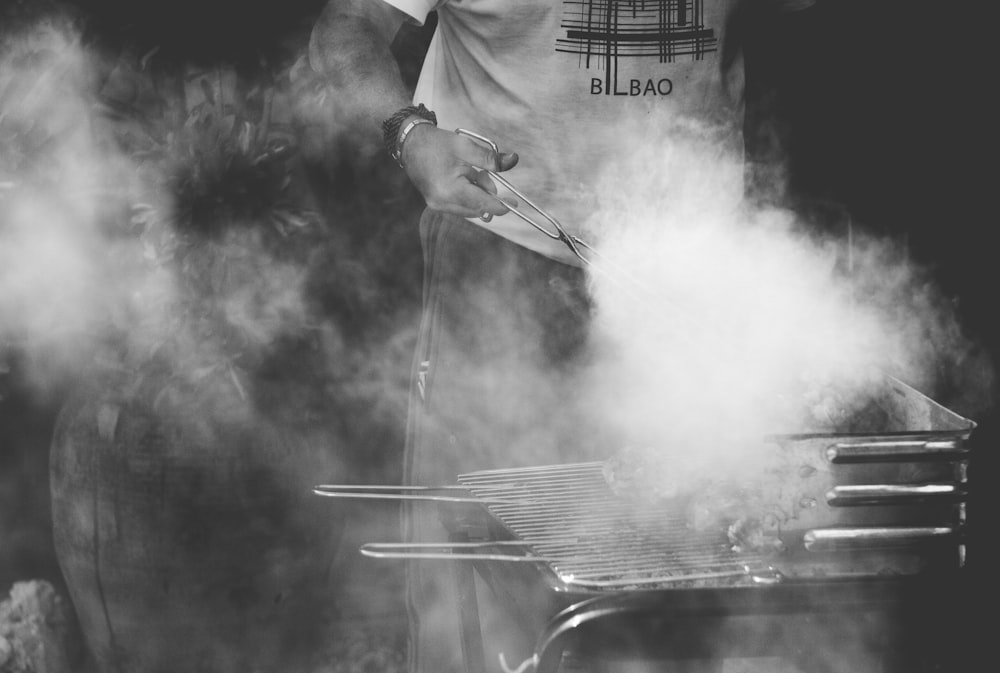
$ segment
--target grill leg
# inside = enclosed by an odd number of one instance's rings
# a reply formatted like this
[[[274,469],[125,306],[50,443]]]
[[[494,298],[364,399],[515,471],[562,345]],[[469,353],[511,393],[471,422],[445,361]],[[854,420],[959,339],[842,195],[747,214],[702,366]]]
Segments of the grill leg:
[[[474,570],[471,563],[459,562],[452,562],[457,590],[457,596],[460,621],[462,651],[467,673],[485,673],[485,659],[482,636],[479,619],[479,609],[475,583]]]

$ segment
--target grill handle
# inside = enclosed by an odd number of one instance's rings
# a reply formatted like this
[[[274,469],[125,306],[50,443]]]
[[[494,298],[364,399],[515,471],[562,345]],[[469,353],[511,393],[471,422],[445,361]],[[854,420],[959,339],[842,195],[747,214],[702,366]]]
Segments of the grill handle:
[[[954,539],[958,533],[953,527],[946,526],[934,527],[901,527],[870,527],[813,529],[806,532],[803,541],[806,550],[816,552],[881,549],[889,549]]]
[[[506,498],[477,497],[469,494],[467,487],[454,485],[422,486],[373,485],[322,484],[314,486],[312,490],[314,494],[326,497],[350,499],[368,499],[398,501],[416,501],[442,503],[499,504],[524,504],[524,500],[513,500]],[[446,495],[446,493],[457,493],[460,495]]]
[[[361,554],[372,558],[412,560],[417,559],[463,561],[495,561],[541,563],[554,562],[553,558],[531,555],[529,546],[524,542],[513,540],[497,540],[499,541],[458,543],[454,542],[430,543],[365,543],[359,549]],[[517,554],[491,553],[487,551],[501,547],[515,548],[525,550],[529,554]],[[487,550],[480,553],[475,550]]]
[[[844,442],[831,445],[826,451],[826,458],[833,464],[855,464],[885,462],[945,462],[965,459],[969,457],[970,451],[961,438],[954,437],[941,439],[923,440],[874,439],[862,442]]]
[[[909,485],[897,484],[839,485],[832,488],[826,495],[827,504],[834,507],[869,506],[948,503],[955,503],[965,501],[969,495],[965,484],[943,483]]]

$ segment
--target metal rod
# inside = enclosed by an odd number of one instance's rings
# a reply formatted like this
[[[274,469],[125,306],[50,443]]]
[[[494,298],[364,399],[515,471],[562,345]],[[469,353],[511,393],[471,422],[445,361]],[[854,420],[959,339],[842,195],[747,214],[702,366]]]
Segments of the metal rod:
[[[970,452],[961,439],[953,438],[942,439],[912,440],[875,439],[862,442],[843,442],[832,445],[826,451],[826,457],[832,464],[852,464],[882,462],[943,462],[967,458]]]
[[[524,504],[525,500],[513,500],[505,498],[496,498],[472,496],[431,495],[430,492],[441,490],[455,490],[469,492],[465,487],[405,487],[393,486],[317,485],[312,489],[315,494],[326,497],[348,499],[368,499],[398,501],[418,501],[444,503],[490,504]],[[394,492],[401,490],[411,490],[420,492],[420,494],[410,494]]]
[[[808,531],[804,536],[804,545],[807,550],[816,552],[838,550],[891,548],[929,542],[953,537],[956,533],[955,528],[944,526],[939,527],[873,527],[816,529]]]
[[[528,543],[517,541],[493,541],[486,542],[452,543],[447,542],[437,543],[367,543],[358,548],[362,555],[374,558],[391,559],[429,559],[436,560],[499,561],[541,563],[552,563],[562,559],[530,555],[483,553],[460,553],[446,550],[464,550],[487,549],[499,547],[514,547],[530,550]]]
[[[680,573],[676,574],[624,579],[620,578],[605,580],[593,580],[581,579],[571,574],[561,574],[560,578],[565,584],[583,587],[596,588],[618,588],[636,586],[646,586],[670,584],[685,582],[736,578],[745,577],[758,584],[770,584],[779,583],[783,578],[782,574],[771,568],[753,569],[749,567],[723,571],[693,573]]]
[[[467,487],[460,485],[437,485],[433,486],[421,485],[395,485],[373,484],[323,484],[316,487],[326,489],[336,489],[346,491],[415,491],[423,492],[430,491],[447,491],[451,490],[468,491]],[[495,486],[484,486],[484,488],[500,488]]]
[[[833,487],[826,495],[827,504],[835,507],[877,505],[896,505],[939,502],[958,502],[966,499],[968,495],[966,487],[959,484],[939,483],[937,484],[909,485],[877,484],[865,485],[841,485]]]

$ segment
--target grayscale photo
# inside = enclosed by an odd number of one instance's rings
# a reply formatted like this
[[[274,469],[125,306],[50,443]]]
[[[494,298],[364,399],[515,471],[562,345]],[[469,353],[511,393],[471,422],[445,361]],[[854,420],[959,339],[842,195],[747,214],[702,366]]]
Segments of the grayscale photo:
[[[1000,422],[1000,288],[993,165],[989,3],[867,0],[0,0],[0,673],[993,673],[998,667],[991,635],[996,596]]]

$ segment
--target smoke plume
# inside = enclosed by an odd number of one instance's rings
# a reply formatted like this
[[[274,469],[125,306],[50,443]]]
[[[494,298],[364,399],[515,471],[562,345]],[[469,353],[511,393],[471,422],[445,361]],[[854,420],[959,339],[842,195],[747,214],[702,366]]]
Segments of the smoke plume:
[[[692,469],[739,464],[742,457],[752,458],[759,439],[773,433],[810,431],[808,413],[798,398],[811,389],[835,384],[862,394],[884,376],[892,376],[934,397],[942,369],[961,359],[981,357],[961,332],[951,303],[935,286],[928,272],[910,259],[901,241],[875,237],[845,217],[838,231],[816,228],[789,208],[748,206],[742,199],[742,157],[727,154],[711,142],[712,131],[696,122],[682,121],[652,142],[645,135],[626,166],[610,166],[599,190],[604,200],[590,227],[598,242],[593,287],[598,307],[598,327],[608,356],[594,373],[594,406],[636,443],[661,447]]]

